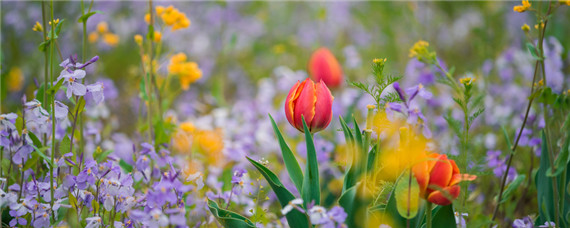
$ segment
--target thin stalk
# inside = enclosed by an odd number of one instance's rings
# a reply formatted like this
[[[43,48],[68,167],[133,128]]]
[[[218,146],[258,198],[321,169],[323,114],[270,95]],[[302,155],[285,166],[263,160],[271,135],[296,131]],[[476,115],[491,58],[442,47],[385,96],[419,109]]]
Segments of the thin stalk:
[[[44,68],[44,82],[43,99],[42,104],[45,109],[47,109],[47,97],[46,93],[48,85],[48,54],[47,50],[44,50],[44,59],[45,63]],[[42,15],[43,33],[42,42],[46,40],[47,35],[47,31],[45,10],[45,1],[42,1],[41,5],[42,7]],[[44,137],[44,144],[45,142],[45,135]]]
[[[55,118],[55,96],[51,96],[51,113],[52,129],[51,142],[52,140],[51,148],[51,152],[50,175],[50,193],[51,199],[54,199],[54,176],[53,178],[55,159],[55,145],[56,141],[55,136],[55,127],[56,123]],[[54,17],[54,5],[53,0],[51,0],[50,7],[51,5],[51,18],[52,24],[51,35],[52,39],[50,43],[50,79],[53,85],[54,79],[53,63],[54,59],[54,46],[52,42],[55,40],[55,33],[54,29],[55,23],[53,23]],[[51,218],[52,223],[55,222],[55,214],[53,210],[54,200],[50,200],[50,207],[52,215]]]
[[[151,80],[153,72],[153,49],[154,27],[153,9],[152,5],[152,0],[149,0],[149,13],[150,17],[149,30],[149,39],[150,37],[148,55],[149,73],[148,71],[145,78],[145,82],[146,87],[148,103],[147,104],[147,110],[148,132],[148,139],[149,143],[153,143],[152,128],[152,97]],[[152,175],[152,171],[153,167],[151,167],[151,177]]]

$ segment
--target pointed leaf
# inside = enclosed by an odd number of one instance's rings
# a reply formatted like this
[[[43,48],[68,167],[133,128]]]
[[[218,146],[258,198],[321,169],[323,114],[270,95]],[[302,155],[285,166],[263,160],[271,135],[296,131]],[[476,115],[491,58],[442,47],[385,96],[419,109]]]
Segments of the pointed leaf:
[[[218,204],[212,200],[208,199],[208,207],[210,211],[221,225],[224,227],[248,228],[256,228],[255,224],[245,217],[234,212],[227,210],[219,208]]]
[[[277,176],[271,171],[264,166],[253,160],[248,157],[246,157],[251,164],[263,175],[276,195],[280,203],[282,208],[286,206],[291,201],[296,198],[290,191],[285,188]],[[308,228],[309,222],[307,216],[297,210],[293,210],[285,215],[287,220],[290,227]]]
[[[417,214],[419,206],[420,200],[419,196],[420,192],[419,185],[414,175],[411,175],[409,171],[405,171],[402,177],[398,182],[395,188],[395,194],[397,209],[399,214],[404,218],[409,219],[414,218]]]
[[[288,172],[289,176],[296,187],[298,192],[300,193],[302,192],[303,178],[303,174],[297,160],[289,147],[285,141],[282,135],[281,131],[280,131],[271,115],[269,115],[271,120],[274,132],[278,139],[280,146],[282,154],[283,159]]]
[[[452,204],[445,206],[443,206],[437,211],[433,217],[432,223],[433,227],[456,227],[455,215],[454,213]]]
[[[304,117],[302,117],[305,135],[305,139],[307,148],[307,159],[304,179],[303,180],[302,197],[304,201],[305,207],[313,201],[314,201],[315,205],[320,205],[320,183],[319,176],[318,163],[316,155],[316,150],[314,145],[313,138],[306,124]]]

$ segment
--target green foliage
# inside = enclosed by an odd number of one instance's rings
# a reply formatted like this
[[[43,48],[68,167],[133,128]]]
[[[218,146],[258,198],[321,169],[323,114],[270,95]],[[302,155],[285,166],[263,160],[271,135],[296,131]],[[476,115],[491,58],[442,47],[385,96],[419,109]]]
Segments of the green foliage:
[[[274,173],[264,166],[253,160],[248,157],[246,157],[251,164],[262,174],[269,184],[272,189],[275,193],[282,207],[285,207],[291,201],[295,199],[295,196],[289,191],[285,188],[279,179]],[[290,227],[309,228],[309,221],[306,215],[302,213],[297,210],[293,210],[285,215],[287,220]]]
[[[454,214],[453,205],[451,204],[449,205],[440,207],[440,209],[435,212],[432,223],[434,226],[432,227],[456,227],[455,215]]]
[[[289,176],[299,192],[302,192],[303,180],[304,179],[303,174],[297,160],[289,147],[285,141],[277,125],[271,115],[269,115],[273,128],[274,132],[278,139],[282,154],[283,159],[288,172]]]
[[[315,148],[312,136],[306,124],[304,117],[302,117],[303,124],[307,149],[307,159],[305,173],[303,180],[302,197],[304,201],[304,205],[306,206],[312,202],[316,205],[320,205],[320,185],[318,165]]]
[[[88,19],[92,16],[96,14],[105,14],[101,11],[95,10],[96,11],[92,11],[86,14],[85,14],[78,19],[77,22],[82,23],[86,23]]]
[[[549,155],[547,143],[546,136],[544,131],[541,131],[542,137],[541,157],[539,167],[535,177],[535,182],[537,190],[537,198],[539,215],[535,222],[536,225],[541,225],[548,221],[553,221],[554,213],[554,198],[553,191],[552,178],[547,176],[547,171],[550,166],[549,161]]]
[[[219,208],[217,203],[209,199],[208,200],[208,206],[210,210],[219,223],[224,227],[228,227],[243,228],[251,227],[256,228],[255,224],[249,219],[234,212],[227,210]]]
[[[122,159],[119,162],[119,166],[127,173],[131,173],[133,169],[132,165],[128,164],[127,162]]]
[[[500,203],[505,203],[509,198],[513,192],[515,192],[520,185],[526,179],[526,175],[522,174],[520,175],[518,175],[507,187],[503,193],[502,198],[503,199],[497,200]],[[499,197],[495,197],[496,200]]]
[[[417,215],[420,202],[420,197],[419,199],[420,192],[419,185],[415,177],[408,171],[407,171],[402,174],[402,178],[401,178],[396,185],[395,190],[395,195],[397,210],[400,216],[404,218],[409,219],[413,218]]]
[[[349,84],[360,89],[371,96],[375,100],[377,108],[384,107],[386,103],[392,102],[396,102],[401,101],[397,93],[391,92],[383,95],[384,90],[389,86],[403,77],[399,76],[388,75],[383,72],[385,64],[385,60],[377,60],[372,65],[372,69],[373,77],[375,84],[371,85],[366,83],[358,82],[350,82]]]

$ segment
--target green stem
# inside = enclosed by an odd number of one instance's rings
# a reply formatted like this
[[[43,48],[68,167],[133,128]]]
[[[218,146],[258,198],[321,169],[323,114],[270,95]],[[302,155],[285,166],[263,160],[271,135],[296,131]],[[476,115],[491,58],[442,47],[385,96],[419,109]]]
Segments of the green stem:
[[[52,140],[51,147],[51,151],[50,174],[50,193],[51,199],[54,199],[54,176],[53,178],[55,159],[55,145],[56,141],[55,136],[55,128],[56,124],[55,115],[55,95],[56,94],[52,93],[51,100],[51,113],[52,129],[51,142]],[[53,60],[54,62],[54,49],[55,45],[53,45],[55,42],[55,23],[53,23],[54,19],[54,5],[53,0],[51,0],[51,18],[52,24],[51,35],[52,39],[50,42],[50,67],[51,85],[54,81]],[[52,215],[51,218],[52,223],[55,222],[55,213],[53,210],[54,200],[50,200],[50,207]]]
[[[432,203],[428,201],[427,200],[426,211],[426,222],[427,228],[432,228]]]
[[[44,82],[43,99],[42,104],[45,109],[47,109],[47,94],[46,94],[48,86],[48,54],[47,50],[44,50],[44,58],[45,62],[44,69]],[[42,15],[43,33],[42,42],[46,40],[47,35],[47,31],[45,9],[45,1],[42,1]],[[44,137],[44,144],[45,142],[45,135]]]

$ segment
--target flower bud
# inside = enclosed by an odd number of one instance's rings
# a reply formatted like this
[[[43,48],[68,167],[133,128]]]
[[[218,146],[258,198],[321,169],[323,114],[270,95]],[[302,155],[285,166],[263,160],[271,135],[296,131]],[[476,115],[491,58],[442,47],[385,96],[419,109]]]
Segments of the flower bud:
[[[343,75],[341,67],[338,62],[334,55],[326,48],[322,47],[315,51],[312,55],[309,62],[309,73],[312,79],[316,81],[323,80],[325,84],[329,87],[335,88],[341,85],[343,80]]]
[[[328,88],[322,80],[317,83],[315,83],[308,78],[302,83],[298,81],[291,89],[286,99],[285,108],[286,117],[290,124],[300,131],[304,132],[302,118],[303,116],[310,132],[314,133],[324,129],[329,125],[332,119],[332,103],[334,98]]]

